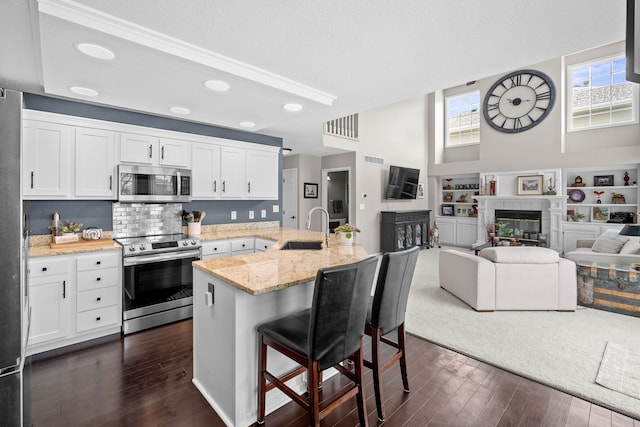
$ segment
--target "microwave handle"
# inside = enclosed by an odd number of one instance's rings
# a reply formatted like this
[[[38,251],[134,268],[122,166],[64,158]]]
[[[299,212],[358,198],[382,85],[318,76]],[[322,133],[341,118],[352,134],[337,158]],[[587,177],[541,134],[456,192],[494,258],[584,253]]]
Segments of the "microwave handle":
[[[177,183],[177,195],[180,196],[181,194],[181,175],[179,171],[177,173],[176,171]]]

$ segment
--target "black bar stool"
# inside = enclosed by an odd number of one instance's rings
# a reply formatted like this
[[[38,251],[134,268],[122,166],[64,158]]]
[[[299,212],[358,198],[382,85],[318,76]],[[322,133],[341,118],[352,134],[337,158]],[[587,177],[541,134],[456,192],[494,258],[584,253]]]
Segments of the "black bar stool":
[[[368,426],[364,397],[362,344],[368,303],[376,272],[378,258],[374,256],[356,263],[319,270],[316,276],[312,307],[294,314],[259,325],[257,329],[260,339],[258,401],[258,424],[264,424],[266,392],[276,387],[309,412],[311,426],[320,426],[320,420],[351,397],[356,396],[359,416],[361,426]],[[353,382],[352,386],[341,393],[331,402],[320,402],[319,384],[321,371],[334,367]],[[267,345],[293,360],[301,366],[297,369],[278,378],[267,370]],[[307,395],[299,395],[284,383],[307,371]],[[339,363],[348,359],[353,360],[355,367],[354,372],[345,368]]]
[[[376,406],[379,420],[384,422],[385,416],[383,402],[382,388],[380,382],[380,376],[399,360],[404,391],[409,393],[409,387],[406,366],[405,343],[405,331],[404,324],[408,295],[419,253],[419,247],[415,246],[407,250],[384,254],[381,261],[375,292],[370,303],[364,332],[371,337],[372,349],[371,353],[372,361],[364,360],[364,365],[373,371]],[[397,349],[396,353],[382,365],[380,358],[380,352],[381,342],[389,345]],[[397,343],[383,336],[397,329]]]

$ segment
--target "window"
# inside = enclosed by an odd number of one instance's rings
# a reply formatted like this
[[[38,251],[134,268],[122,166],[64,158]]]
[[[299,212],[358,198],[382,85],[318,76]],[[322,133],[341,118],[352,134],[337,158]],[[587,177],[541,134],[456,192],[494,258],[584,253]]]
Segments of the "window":
[[[478,144],[480,141],[480,91],[476,91],[447,97],[445,101],[446,107],[446,146],[450,147],[471,144]]]
[[[569,67],[567,75],[569,80],[568,109],[568,130],[579,130],[633,123],[637,123],[637,111],[638,99],[636,86],[625,80],[625,71],[626,63],[624,55],[599,59],[592,62]]]

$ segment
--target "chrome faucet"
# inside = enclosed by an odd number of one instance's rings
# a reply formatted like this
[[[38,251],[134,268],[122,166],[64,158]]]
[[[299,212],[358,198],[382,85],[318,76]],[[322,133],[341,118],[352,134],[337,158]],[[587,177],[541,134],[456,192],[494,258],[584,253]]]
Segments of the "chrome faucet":
[[[330,237],[329,214],[327,210],[321,207],[314,207],[309,211],[307,220],[306,224],[308,229],[312,228],[311,227],[311,216],[313,212],[317,210],[321,210],[326,216],[326,247],[329,248],[330,246],[330,242],[329,244]]]

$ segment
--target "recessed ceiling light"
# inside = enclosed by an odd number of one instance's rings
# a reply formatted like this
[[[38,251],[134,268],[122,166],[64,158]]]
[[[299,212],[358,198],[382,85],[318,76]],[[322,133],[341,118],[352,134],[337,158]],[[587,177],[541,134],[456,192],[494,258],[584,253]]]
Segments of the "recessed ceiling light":
[[[224,92],[229,90],[230,86],[228,83],[220,80],[208,80],[204,82],[204,86],[209,89],[213,91],[220,92]]]
[[[253,122],[249,121],[242,121],[241,123],[240,121],[240,126],[246,128],[253,128],[257,125]]]
[[[190,114],[191,110],[185,107],[175,106],[173,107],[171,107],[170,110],[171,112],[176,114],[185,115]]]
[[[288,111],[293,112],[297,112],[302,110],[303,108],[304,107],[300,104],[296,103],[289,103],[284,105],[283,104],[283,108]]]
[[[115,55],[112,51],[102,46],[94,44],[88,43],[79,43],[75,46],[80,52],[88,56],[99,59],[106,60],[110,60],[114,59]]]
[[[79,95],[93,97],[98,95],[98,92],[90,88],[82,87],[75,86],[70,88],[71,91]]]
[[[283,148],[281,150],[283,155],[287,155],[291,153],[292,151],[292,149],[290,148],[281,147]]]

